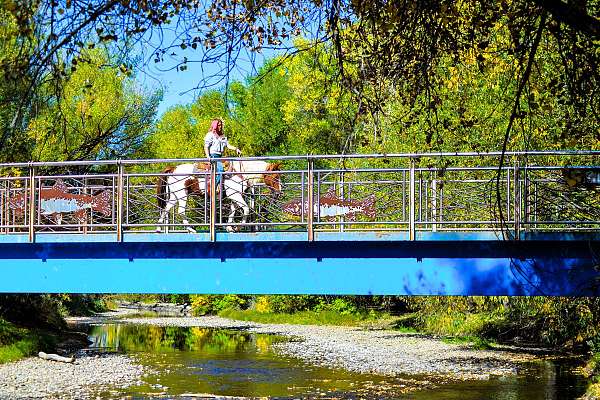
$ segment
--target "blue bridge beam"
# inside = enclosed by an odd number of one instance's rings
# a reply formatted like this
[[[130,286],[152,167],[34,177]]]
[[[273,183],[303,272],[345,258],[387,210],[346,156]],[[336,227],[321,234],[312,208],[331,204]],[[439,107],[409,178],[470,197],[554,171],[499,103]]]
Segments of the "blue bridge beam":
[[[116,242],[114,235],[92,234],[38,235],[36,243],[28,243],[27,238],[16,235],[4,236],[0,242],[0,268],[3,278],[0,282],[0,292],[87,293],[218,293],[319,294],[452,295],[597,295],[596,255],[600,253],[600,241],[598,235],[573,233],[525,235],[518,241],[498,240],[493,233],[423,233],[417,241],[406,240],[405,234],[337,234],[339,241],[323,235],[314,242],[307,242],[304,235],[268,233],[219,235],[216,242],[208,242],[205,234],[187,235],[133,234],[124,236],[124,242]]]

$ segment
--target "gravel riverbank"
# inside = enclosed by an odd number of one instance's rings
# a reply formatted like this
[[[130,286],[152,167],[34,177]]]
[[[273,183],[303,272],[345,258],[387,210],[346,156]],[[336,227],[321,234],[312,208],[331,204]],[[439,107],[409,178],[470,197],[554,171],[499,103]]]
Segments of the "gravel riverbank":
[[[262,324],[231,320],[214,316],[202,317],[172,317],[142,318],[128,317],[132,310],[121,310],[92,317],[75,317],[67,319],[70,324],[79,325],[102,324],[111,322],[165,326],[241,329],[257,333],[284,335],[290,337],[290,341],[274,344],[276,351],[316,365],[341,368],[356,372],[394,376],[401,375],[424,375],[441,376],[444,380],[475,379],[487,379],[491,376],[515,374],[520,362],[535,359],[532,354],[511,350],[477,350],[462,346],[445,343],[438,339],[422,335],[402,333],[386,330],[369,330],[357,327],[312,326],[277,324]],[[44,398],[49,399],[81,399],[92,398],[96,388],[125,387],[139,384],[144,374],[150,373],[128,356],[115,354],[90,355],[80,350],[73,365],[32,358],[0,366],[0,399]]]
[[[296,357],[313,364],[332,367],[338,367],[361,373],[372,373],[384,375],[417,374],[443,375],[447,378],[464,379],[487,379],[491,376],[515,374],[520,362],[534,360],[535,356],[517,349],[479,350],[460,345],[445,343],[438,339],[424,335],[385,330],[368,330],[358,327],[316,326],[307,325],[265,324],[232,320],[214,316],[173,318],[130,318],[119,316],[119,323],[146,324],[161,326],[200,327],[208,328],[243,329],[257,333],[284,335],[295,339],[287,342],[276,344],[276,350],[284,354]],[[70,322],[91,324],[105,322],[105,317],[71,319]]]
[[[19,361],[0,365],[0,399],[36,399],[40,398],[65,400],[90,398],[91,394],[95,388],[103,388],[110,386],[117,388],[126,387],[139,383],[142,377],[146,371],[133,360],[127,356],[115,354],[92,355],[81,352],[76,355],[76,362],[71,364],[45,360],[34,357]]]

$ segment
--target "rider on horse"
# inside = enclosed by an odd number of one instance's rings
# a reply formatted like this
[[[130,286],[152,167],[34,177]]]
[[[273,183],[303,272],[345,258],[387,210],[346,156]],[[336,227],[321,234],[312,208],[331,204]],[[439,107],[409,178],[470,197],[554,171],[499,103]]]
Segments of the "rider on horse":
[[[241,150],[234,146],[230,145],[227,139],[223,134],[223,121],[220,119],[216,119],[211,122],[210,129],[206,135],[204,141],[204,148],[205,156],[210,159],[215,158],[221,158],[225,148],[236,151],[237,155],[241,155]],[[216,185],[217,191],[219,191],[221,182],[222,181],[221,176],[224,171],[223,163],[218,159],[216,165],[217,166]]]

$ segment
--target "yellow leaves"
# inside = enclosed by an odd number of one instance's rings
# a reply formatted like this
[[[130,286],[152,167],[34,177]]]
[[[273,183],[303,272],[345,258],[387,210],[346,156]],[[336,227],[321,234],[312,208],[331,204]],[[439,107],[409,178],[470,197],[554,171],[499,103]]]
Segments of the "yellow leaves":
[[[192,327],[191,330],[192,336],[193,334],[195,341],[199,341],[210,335],[211,331],[210,329],[197,327]]]
[[[260,296],[256,299],[255,306],[255,310],[260,313],[267,313],[272,311],[268,296]]]
[[[272,340],[269,337],[265,336],[258,336],[255,343],[256,345],[257,351],[260,353],[269,353],[271,348],[271,344]]]

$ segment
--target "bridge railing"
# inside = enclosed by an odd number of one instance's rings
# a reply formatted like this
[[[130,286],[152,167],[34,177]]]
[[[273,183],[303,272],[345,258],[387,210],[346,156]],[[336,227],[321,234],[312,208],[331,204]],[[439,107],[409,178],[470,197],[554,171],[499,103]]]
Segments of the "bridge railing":
[[[281,169],[273,171],[225,171],[223,190],[216,191],[216,165],[213,159],[208,169],[194,168],[164,172],[165,167],[209,161],[204,159],[180,160],[135,160],[0,164],[0,234],[27,234],[31,241],[47,232],[76,233],[115,233],[118,241],[125,235],[159,230],[163,234],[178,232],[208,232],[210,240],[216,240],[218,232],[254,231],[305,232],[307,240],[314,240],[319,232],[376,232],[395,231],[406,232],[407,239],[418,239],[421,232],[466,231],[492,231],[507,238],[519,238],[522,232],[559,230],[600,231],[600,151],[539,151],[538,152],[417,154],[296,156],[222,159],[226,161],[258,160],[282,164]],[[282,189],[280,194],[264,182],[281,180]],[[168,188],[164,194],[157,192],[157,183],[162,179]]]

